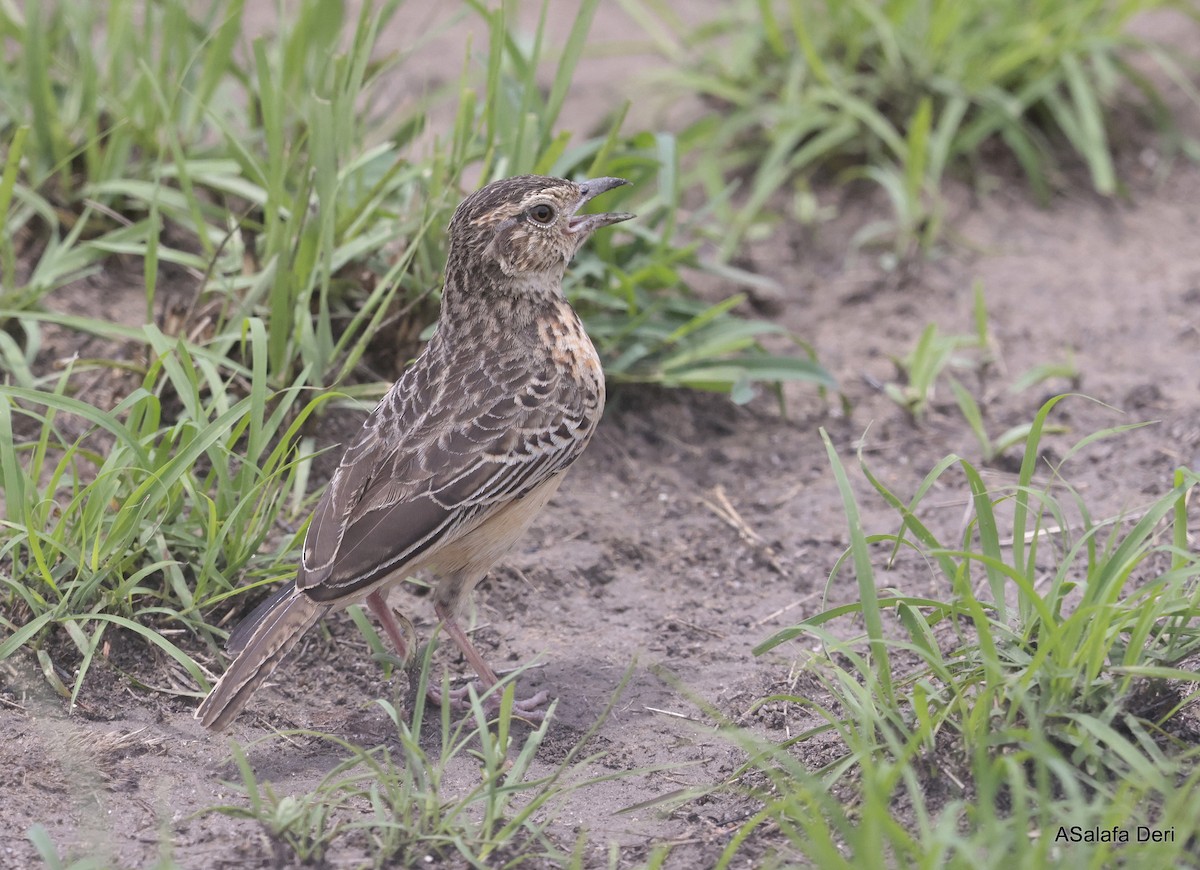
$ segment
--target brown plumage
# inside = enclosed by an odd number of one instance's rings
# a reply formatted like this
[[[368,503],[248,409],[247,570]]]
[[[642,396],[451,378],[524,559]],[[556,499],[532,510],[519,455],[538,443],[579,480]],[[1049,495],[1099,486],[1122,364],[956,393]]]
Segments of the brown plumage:
[[[627,182],[609,177],[580,182],[537,176],[521,176],[491,183],[464,200],[451,219],[445,284],[437,329],[429,344],[369,416],[358,439],[348,448],[311,519],[296,580],[260,606],[232,632],[227,648],[238,655],[195,714],[207,728],[225,728],[308,629],[329,612],[365,599],[404,659],[414,630],[405,618],[403,628],[384,600],[387,588],[420,569],[429,569],[439,578],[434,590],[435,611],[487,689],[497,680],[456,621],[460,605],[494,563],[512,546],[557,488],[565,471],[585,448],[602,413],[606,393],[599,359],[575,312],[562,295],[561,282],[568,263],[593,230],[633,217],[627,214],[575,215],[590,198]],[[536,719],[542,695],[518,704],[519,712]]]

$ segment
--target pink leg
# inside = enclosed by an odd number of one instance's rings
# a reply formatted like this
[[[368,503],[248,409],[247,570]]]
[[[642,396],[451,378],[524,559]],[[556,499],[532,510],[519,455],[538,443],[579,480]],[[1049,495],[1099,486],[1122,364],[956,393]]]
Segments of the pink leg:
[[[407,632],[402,628],[397,620],[396,615],[388,605],[380,591],[376,590],[367,596],[366,601],[370,609],[382,625],[401,661],[407,664],[409,656],[409,639],[415,637],[415,632],[408,620],[404,619]]]
[[[492,688],[499,682],[496,675],[470,641],[466,633],[458,623],[452,611],[438,603],[435,610],[447,633],[479,676],[484,692]],[[549,698],[548,692],[542,691],[527,699],[516,700],[512,709],[517,717],[537,724],[544,720],[546,711],[542,707]],[[461,713],[470,707],[467,687],[451,692],[452,707]],[[499,710],[500,698],[493,692],[484,704],[491,713]],[[435,703],[441,703],[440,691],[432,686],[429,693]]]

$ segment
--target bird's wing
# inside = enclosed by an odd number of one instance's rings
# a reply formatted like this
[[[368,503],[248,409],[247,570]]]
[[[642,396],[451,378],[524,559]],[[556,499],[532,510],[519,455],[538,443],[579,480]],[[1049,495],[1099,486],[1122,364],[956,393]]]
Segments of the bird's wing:
[[[431,378],[428,366],[414,365],[370,416],[359,439],[348,450],[314,513],[306,538],[297,585],[316,600],[327,601],[354,595],[456,535],[492,510],[527,493],[574,461],[588,441],[598,416],[595,401],[549,366],[535,378],[526,372],[477,369],[466,376]]]

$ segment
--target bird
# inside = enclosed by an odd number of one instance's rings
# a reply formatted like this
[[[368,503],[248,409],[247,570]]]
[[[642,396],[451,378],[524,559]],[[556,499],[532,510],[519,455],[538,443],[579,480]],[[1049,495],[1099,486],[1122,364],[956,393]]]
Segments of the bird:
[[[635,217],[626,213],[579,213],[592,198],[630,182],[609,176],[580,181],[536,175],[522,175],[492,182],[464,198],[450,219],[444,283],[436,329],[424,349],[378,403],[345,453],[311,516],[294,580],[263,602],[231,632],[225,648],[235,657],[194,715],[214,732],[225,729],[308,631],[326,615],[365,600],[404,662],[416,639],[411,621],[388,606],[386,591],[422,569],[434,574],[433,608],[444,629],[477,674],[485,692],[499,681],[458,622],[461,606],[497,560],[513,546],[557,490],[567,470],[588,445],[603,411],[606,395],[601,360],[580,319],[563,294],[562,281],[570,261],[594,231]],[[543,720],[546,692],[516,702],[515,713],[534,722]]]

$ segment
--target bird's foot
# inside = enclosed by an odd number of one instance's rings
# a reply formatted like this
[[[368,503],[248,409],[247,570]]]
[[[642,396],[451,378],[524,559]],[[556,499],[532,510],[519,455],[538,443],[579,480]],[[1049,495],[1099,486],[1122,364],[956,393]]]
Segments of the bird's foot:
[[[469,713],[472,708],[470,689],[473,687],[486,713],[491,716],[499,715],[502,703],[502,688],[484,695],[485,689],[477,682],[450,690],[446,696],[452,711],[461,714]],[[539,725],[545,720],[548,710],[549,693],[543,690],[528,698],[515,700],[512,707],[512,716],[534,725]],[[442,688],[429,685],[426,695],[433,704],[442,705]]]

